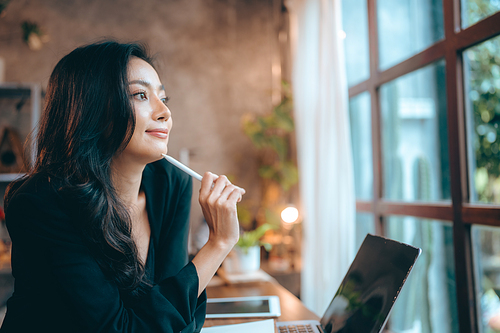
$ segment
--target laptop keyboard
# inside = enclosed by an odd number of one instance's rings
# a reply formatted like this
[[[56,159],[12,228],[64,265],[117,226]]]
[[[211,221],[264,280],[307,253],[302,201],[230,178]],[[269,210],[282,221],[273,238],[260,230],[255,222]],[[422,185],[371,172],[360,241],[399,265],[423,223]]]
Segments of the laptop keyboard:
[[[314,331],[312,327],[312,325],[288,325],[286,326],[278,326],[279,333],[314,333]]]

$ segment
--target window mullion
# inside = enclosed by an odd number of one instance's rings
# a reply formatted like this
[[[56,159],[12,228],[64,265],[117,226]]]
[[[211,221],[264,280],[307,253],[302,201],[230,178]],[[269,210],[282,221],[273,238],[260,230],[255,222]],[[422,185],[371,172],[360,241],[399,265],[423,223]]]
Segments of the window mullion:
[[[451,190],[451,195],[453,210],[453,231],[455,259],[457,298],[459,325],[461,333],[478,332],[478,324],[473,274],[473,269],[470,232],[470,227],[463,222],[462,211],[462,204],[468,196],[467,189],[467,173],[465,153],[465,135],[463,97],[462,68],[461,58],[455,47],[455,41],[457,30],[460,26],[459,14],[460,0],[443,0],[443,5],[445,36],[447,47],[445,59],[446,63],[446,75],[447,97],[448,132]]]

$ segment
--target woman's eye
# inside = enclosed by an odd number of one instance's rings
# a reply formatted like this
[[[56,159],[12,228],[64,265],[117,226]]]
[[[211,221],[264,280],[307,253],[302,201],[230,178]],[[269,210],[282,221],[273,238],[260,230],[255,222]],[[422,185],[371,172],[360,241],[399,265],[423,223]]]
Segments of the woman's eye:
[[[169,97],[164,97],[166,98],[161,98],[161,100],[166,106],[167,104],[170,99]]]
[[[147,97],[145,92],[139,92],[132,95],[135,97],[136,97],[141,100],[147,100]]]

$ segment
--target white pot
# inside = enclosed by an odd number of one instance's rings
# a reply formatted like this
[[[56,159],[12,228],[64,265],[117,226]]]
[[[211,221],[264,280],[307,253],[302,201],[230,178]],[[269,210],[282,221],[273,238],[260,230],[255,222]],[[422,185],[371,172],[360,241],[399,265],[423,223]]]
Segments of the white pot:
[[[230,274],[241,273],[247,273],[254,272],[260,269],[260,246],[254,246],[247,249],[249,250],[245,253],[238,247],[234,247],[230,255],[226,258],[224,262],[223,267],[226,272]]]

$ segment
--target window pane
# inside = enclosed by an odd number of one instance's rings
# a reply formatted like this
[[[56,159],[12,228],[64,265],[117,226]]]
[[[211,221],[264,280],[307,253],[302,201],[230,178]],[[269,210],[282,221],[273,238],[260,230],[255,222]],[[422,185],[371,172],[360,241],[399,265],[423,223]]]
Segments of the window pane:
[[[380,64],[380,69],[386,69],[422,51],[438,41],[444,38],[442,0],[377,0],[377,10]]]
[[[371,120],[370,93],[364,92],[350,99],[349,107],[351,136],[355,182],[355,193],[357,199],[371,199],[373,196],[373,178],[372,155]]]
[[[469,170],[470,188],[470,202],[479,202],[500,204],[500,138],[500,36],[471,48],[464,52],[465,105],[467,118]]]
[[[445,67],[444,61],[439,61],[381,86],[380,90],[382,123],[381,127],[383,167],[383,195],[386,199],[409,201],[436,201],[450,198],[450,190],[446,106]]]
[[[465,28],[476,23],[481,20],[499,11],[500,9],[500,0],[462,0],[462,27]]]
[[[389,319],[388,328],[391,332],[400,333],[406,332],[419,333],[429,332],[438,333],[459,332],[458,323],[458,315],[456,305],[456,294],[453,241],[453,232],[451,223],[419,219],[412,217],[388,217],[386,226],[387,237],[421,248],[422,252],[398,298]]]
[[[368,34],[367,0],[342,0],[342,13],[343,29],[345,33],[345,48],[346,70],[348,85],[352,86],[369,78],[369,57]]]
[[[363,241],[368,233],[375,234],[375,226],[374,221],[373,214],[361,212],[356,212],[356,219],[355,234],[356,232],[355,247],[356,249],[360,247]]]
[[[478,317],[483,333],[490,333],[499,332],[491,327],[497,323],[496,329],[500,321],[500,301],[499,297],[500,293],[500,228],[487,227],[474,225],[472,227],[472,235],[475,275],[475,279],[477,282],[477,300],[480,305],[479,308],[480,313]]]

